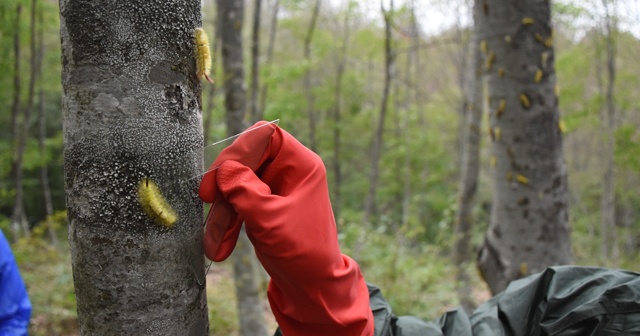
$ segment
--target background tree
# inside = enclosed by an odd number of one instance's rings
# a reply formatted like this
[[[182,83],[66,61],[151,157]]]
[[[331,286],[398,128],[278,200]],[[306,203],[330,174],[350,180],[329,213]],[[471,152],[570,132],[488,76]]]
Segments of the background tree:
[[[478,266],[493,294],[502,291],[510,281],[541,270],[548,266],[573,262],[568,224],[567,174],[564,162],[561,130],[559,126],[558,99],[555,93],[556,80],[554,63],[553,32],[550,22],[551,9],[549,2],[525,1],[517,4],[501,0],[493,1],[476,1],[474,8],[475,27],[484,59],[484,78],[487,82],[486,100],[490,115],[490,134],[492,142],[493,190],[491,221],[478,257]]]
[[[615,145],[616,111],[614,96],[616,73],[616,51],[615,34],[617,25],[615,16],[616,0],[602,0],[602,5],[604,9],[604,55],[606,90],[603,86],[603,81],[599,81],[600,87],[604,92],[605,102],[602,117],[604,144],[603,152],[604,168],[602,179],[602,192],[600,208],[601,216],[602,247],[602,260],[608,260],[610,256],[615,263],[619,257],[618,240],[616,221],[615,178],[615,166],[614,159]]]
[[[15,193],[11,219],[11,228],[15,239],[28,232],[24,229],[28,228],[27,220],[23,205],[22,158],[24,154],[24,143],[26,135],[20,131],[25,129],[24,123],[29,121],[23,118],[22,125],[19,120],[21,107],[20,101],[21,91],[21,74],[20,69],[21,60],[20,29],[16,29],[14,35],[13,41],[14,45],[14,58],[15,62],[14,71],[14,76],[13,95],[11,113],[11,133],[12,165],[11,169],[14,189]],[[20,27],[22,8],[22,3],[16,4],[16,17],[15,26]]]
[[[367,281],[380,285],[397,314],[417,314],[431,320],[462,300],[456,293],[455,239],[461,171],[461,103],[465,95],[459,82],[460,58],[456,56],[472,28],[472,20],[455,18],[470,15],[462,9],[466,0],[395,1],[393,36],[397,80],[391,87],[380,160],[375,209],[366,228],[362,227],[363,205],[369,187],[372,140],[375,136],[385,80],[385,28],[379,2],[359,0],[322,2],[311,44],[311,63],[303,60],[303,45],[315,1],[262,0],[260,84],[260,110],[265,120],[281,119],[280,125],[307,143],[308,139],[307,102],[304,87],[305,72],[310,69],[315,108],[317,148],[327,166],[342,250],[351,256],[360,245],[359,262]],[[640,85],[638,9],[634,1],[616,1],[615,8],[608,2],[616,26],[613,35],[616,73],[613,99],[616,114],[613,134],[613,192],[618,243],[608,245],[620,252],[615,261],[611,250],[603,260],[601,243],[610,230],[603,229],[601,207],[605,151],[607,71],[605,13],[602,0],[552,0],[555,63],[564,151],[567,164],[572,249],[575,264],[620,267],[638,271],[640,263],[640,195],[636,192],[640,179],[640,103],[637,98]],[[25,147],[23,165],[23,206],[31,232],[11,243],[35,304],[30,336],[79,334],[69,244],[50,245],[45,224],[49,218],[59,241],[67,240],[68,228],[64,197],[59,3],[38,0],[44,46],[42,74],[37,76],[32,119]],[[17,121],[20,131],[27,101],[30,72],[30,0],[4,0],[0,2],[0,22],[12,23],[0,26],[0,64],[0,119],[0,213],[0,228],[10,235],[15,191],[12,175],[12,110],[14,97],[19,106]],[[207,302],[212,335],[239,334],[239,325],[232,262],[213,264],[207,276]],[[478,252],[490,221],[493,175],[491,141],[481,141],[476,195],[469,245],[472,255]],[[203,121],[211,142],[226,137],[222,61],[213,68],[216,85],[202,86]],[[129,49],[157,59],[156,45],[189,42],[189,33],[177,38],[170,33],[147,41],[148,49]],[[216,50],[216,13],[214,0],[204,0],[202,4],[203,24]],[[473,301],[482,302],[489,298],[489,291],[475,270],[475,264],[467,263]],[[334,155],[334,107],[338,99],[340,108],[340,154]],[[44,167],[48,172],[53,214],[48,215],[40,176]],[[251,23],[243,26],[246,71],[250,70]],[[339,158],[340,199],[335,198],[337,174],[330,168],[335,155]],[[262,311],[269,331],[276,328],[263,296]],[[45,117],[43,147],[39,143],[40,126],[36,116],[42,106]],[[520,102],[517,96],[515,102],[507,101],[503,119]],[[493,95],[490,111],[495,115],[501,100]],[[338,90],[337,69],[341,58],[345,64]],[[161,182],[163,193],[175,182],[173,176]],[[491,118],[481,118],[480,128],[485,135]],[[514,26],[499,33],[515,39]],[[345,36],[349,38],[344,59],[341,54]],[[19,88],[14,87],[15,73],[20,75]],[[18,68],[15,57],[16,43],[20,51]],[[153,102],[164,101],[164,96],[155,94]],[[480,67],[485,68],[488,54],[484,54]],[[535,23],[527,28],[541,34]],[[193,61],[185,48],[185,62]],[[145,24],[142,30],[162,24]],[[116,29],[119,38],[127,30]],[[105,207],[107,213],[115,211],[110,205]],[[530,72],[521,82],[530,82]],[[491,72],[499,71],[495,62]],[[506,137],[504,126],[499,136]],[[250,5],[246,13],[254,13]]]
[[[221,31],[221,44],[224,79],[225,103],[225,118],[227,129],[227,136],[235,135],[245,130],[247,126],[244,122],[246,107],[246,99],[242,41],[242,30],[244,19],[244,0],[231,1],[225,0],[218,0],[217,5]],[[241,335],[254,335],[259,336],[268,334],[264,321],[261,300],[258,293],[258,284],[253,247],[243,230],[238,238],[238,242],[232,255],[237,304]]]
[[[379,182],[380,161],[383,148],[383,138],[385,121],[387,113],[390,90],[395,73],[395,65],[394,63],[395,57],[392,45],[392,32],[393,26],[394,4],[393,0],[391,0],[389,9],[385,9],[383,2],[380,2],[380,8],[385,24],[385,38],[384,42],[385,58],[384,68],[385,70],[383,91],[377,121],[376,130],[373,137],[373,143],[371,147],[371,166],[368,191],[364,205],[363,220],[365,224],[369,223],[370,217],[375,207],[376,201],[377,186]]]
[[[316,137],[317,119],[314,94],[312,90],[311,55],[311,45],[314,34],[319,13],[320,12],[321,0],[316,0],[313,9],[307,33],[304,40],[303,51],[303,56],[306,63],[306,69],[304,79],[304,86],[307,103],[307,108],[306,108],[309,127],[309,147],[312,151],[317,152],[317,142]]]
[[[452,254],[454,263],[456,267],[458,286],[458,296],[464,308],[469,312],[476,308],[471,295],[472,287],[471,278],[467,272],[468,264],[472,261],[470,257],[471,251],[471,240],[473,231],[474,217],[473,213],[479,180],[480,161],[482,102],[481,73],[481,57],[478,37],[474,34],[471,43],[471,50],[466,67],[466,74],[462,83],[464,117],[461,123],[463,130],[464,137],[461,156],[461,172],[459,184],[455,222],[455,240]]]
[[[195,73],[193,29],[201,26],[200,2],[168,1],[133,1],[118,3],[108,1],[64,0],[59,3],[61,22],[65,184],[69,226],[69,233],[80,333],[84,335],[109,334],[169,335],[173,334],[208,335],[208,323],[202,243],[202,204],[197,195],[197,180],[189,179],[202,171],[202,134],[200,85]],[[146,179],[154,180],[178,218],[173,227],[161,225],[145,213],[138,201],[138,186]]]
[[[254,11],[252,31],[251,56],[251,81],[250,113],[250,120],[255,123],[260,120],[258,101],[259,79],[259,65],[260,43],[260,21],[262,4],[262,0],[255,0],[254,5]]]

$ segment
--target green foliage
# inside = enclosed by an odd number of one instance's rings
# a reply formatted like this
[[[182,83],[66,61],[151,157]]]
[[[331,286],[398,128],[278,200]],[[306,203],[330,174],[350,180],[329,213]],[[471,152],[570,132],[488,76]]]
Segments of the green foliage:
[[[615,135],[616,140],[615,153],[616,164],[635,170],[636,172],[640,172],[640,133],[635,125],[624,125],[618,129]]]

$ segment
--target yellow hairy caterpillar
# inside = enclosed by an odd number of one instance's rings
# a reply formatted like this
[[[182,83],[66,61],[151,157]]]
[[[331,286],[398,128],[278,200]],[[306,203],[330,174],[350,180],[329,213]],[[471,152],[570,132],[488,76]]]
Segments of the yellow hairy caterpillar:
[[[493,51],[491,51],[486,60],[486,62],[485,67],[487,71],[491,70],[496,57],[495,52]]]
[[[541,43],[544,43],[544,39],[541,34],[537,33],[535,33],[535,36],[534,34],[536,41],[537,41]]]
[[[567,130],[567,128],[565,123],[561,118],[558,122],[558,127],[561,132],[561,133],[566,134]]]
[[[210,71],[212,66],[211,55],[209,45],[208,37],[204,29],[200,28],[196,28],[194,31],[194,37],[196,48],[195,47],[196,67],[196,73],[198,77],[204,77],[208,82],[213,83],[213,80],[209,76]]]
[[[541,80],[544,74],[542,70],[538,69],[535,74],[534,77],[534,81],[535,83],[539,83]]]
[[[520,96],[520,100],[522,105],[524,108],[529,109],[531,105],[530,102],[529,98],[526,94],[522,93]]]
[[[165,199],[155,182],[150,179],[145,177],[140,182],[138,186],[138,195],[140,204],[146,213],[157,222],[162,225],[169,228],[173,227],[178,220],[178,216]]]
[[[516,177],[516,179],[519,183],[524,184],[528,184],[529,182],[528,178],[520,174],[519,173]]]
[[[535,21],[534,19],[529,17],[526,17],[522,19],[522,24],[525,25],[530,25],[534,23]]]
[[[550,56],[549,52],[546,52],[546,51],[541,54],[541,65],[543,68],[547,68],[549,57]]]
[[[501,99],[499,103],[498,109],[497,109],[496,113],[496,117],[499,118],[500,118],[503,113],[505,112],[506,106],[506,101],[505,99]]]

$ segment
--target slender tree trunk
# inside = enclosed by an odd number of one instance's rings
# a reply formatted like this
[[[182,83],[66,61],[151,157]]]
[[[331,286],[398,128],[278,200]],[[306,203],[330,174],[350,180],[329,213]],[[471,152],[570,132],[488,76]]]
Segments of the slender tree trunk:
[[[316,140],[316,117],[314,97],[312,90],[311,77],[311,44],[319,13],[321,0],[316,0],[307,34],[304,41],[304,58],[307,63],[307,67],[305,72],[304,81],[305,94],[307,99],[307,113],[309,125],[309,148],[315,152],[317,151]]]
[[[487,104],[489,108],[492,144],[492,163],[495,161],[492,208],[490,226],[478,256],[478,268],[494,294],[503,290],[510,281],[542,270],[548,266],[572,263],[572,256],[568,223],[567,178],[562,145],[562,134],[559,128],[558,100],[554,93],[556,82],[550,18],[550,2],[529,0],[517,2],[502,0],[475,1],[474,17],[483,57],[484,78],[487,82]]]
[[[204,127],[203,125],[204,133],[204,145],[211,145],[211,127],[215,106],[215,99],[217,88],[217,82],[208,84],[207,97],[207,104],[204,113],[203,119]],[[218,54],[219,49],[220,31],[219,20],[217,20],[215,15],[212,17],[214,32],[211,54],[212,56],[212,64],[211,68],[212,73],[211,77],[216,79],[215,73],[217,69],[217,61],[219,53]]]
[[[11,128],[12,164],[12,180],[15,193],[13,211],[12,209],[11,228],[14,241],[18,239],[23,233],[24,212],[22,198],[21,166],[19,169],[19,145],[21,136],[19,118],[21,107],[20,101],[21,91],[21,74],[20,69],[21,63],[20,30],[22,10],[22,4],[18,3],[16,11],[16,16],[14,40],[14,54],[15,58],[14,69],[14,87],[12,103]]]
[[[376,193],[379,176],[379,165],[383,144],[384,127],[390,90],[394,72],[394,62],[395,56],[392,49],[392,28],[393,24],[392,19],[394,9],[392,0],[390,4],[390,10],[385,10],[381,1],[381,9],[385,24],[385,78],[382,98],[379,116],[371,153],[371,169],[369,181],[369,188],[364,206],[363,219],[365,225],[369,223],[371,214],[375,206]]]
[[[225,116],[228,136],[235,135],[245,130],[246,126],[243,122],[246,108],[246,95],[244,83],[245,78],[243,63],[242,32],[244,17],[244,0],[229,1],[225,0],[217,0],[221,35],[222,58],[224,74],[225,104],[226,111]],[[245,233],[239,235],[237,246],[232,256],[238,313],[240,324],[240,335],[249,336],[264,336],[268,335],[263,315],[261,300],[258,294],[258,275],[252,261],[254,254],[252,245]]]
[[[466,117],[462,120],[461,127],[464,131],[464,139],[462,148],[461,173],[459,184],[456,215],[455,220],[455,241],[452,253],[454,263],[457,269],[456,274],[458,298],[467,312],[472,312],[476,305],[471,298],[472,284],[467,269],[471,260],[470,253],[470,243],[472,230],[474,222],[473,211],[477,189],[479,170],[480,133],[482,109],[482,98],[480,86],[480,56],[478,39],[474,36],[472,43],[472,51],[469,64],[464,67],[467,73],[462,89],[463,93],[463,103],[461,108],[465,110]]]
[[[614,141],[616,110],[614,98],[615,81],[616,73],[616,48],[614,39],[614,35],[616,30],[614,14],[609,11],[609,3],[613,3],[615,9],[615,1],[607,0],[602,0],[605,10],[605,28],[606,34],[605,38],[607,87],[606,86],[605,109],[603,120],[605,131],[604,138],[604,170],[602,184],[601,209],[602,251],[603,262],[612,261],[615,265],[618,261],[619,254],[616,221],[615,178],[615,168],[614,161],[615,141]]]
[[[54,246],[58,246],[58,239],[51,217],[53,213],[53,206],[50,187],[48,169],[48,162],[43,162],[40,171],[40,183],[43,194],[44,204],[46,217],[45,221],[49,238],[49,242]],[[41,159],[46,157],[45,138],[46,140],[46,126],[45,103],[44,92],[43,85],[40,85],[39,91],[38,108],[38,129],[39,127],[38,142]],[[38,42],[39,46],[38,53],[38,66],[37,64],[38,73],[37,77],[42,79],[42,72],[43,58],[45,51],[44,46],[43,29],[44,31],[43,10],[38,11],[38,22],[39,26],[38,33]]]
[[[259,121],[258,117],[259,117],[258,97],[259,83],[259,62],[260,40],[260,25],[261,7],[262,0],[255,0],[254,17],[252,31],[251,61],[251,83],[250,112],[250,116],[252,123]]]
[[[31,4],[30,15],[30,73],[28,87],[28,93],[27,104],[25,108],[22,123],[22,127],[17,139],[17,146],[14,175],[15,179],[15,199],[12,220],[12,227],[20,225],[23,233],[28,234],[30,230],[24,207],[24,190],[23,183],[24,173],[23,166],[24,154],[26,147],[26,143],[30,135],[31,116],[34,104],[35,96],[35,87],[36,75],[38,71],[37,66],[36,33],[36,16],[37,0],[32,0]]]
[[[271,72],[271,69],[273,56],[277,31],[278,15],[280,4],[280,0],[275,0],[271,18],[271,22],[270,26],[268,47],[267,52],[265,64],[267,71],[267,78]],[[263,83],[261,90],[259,109],[259,112],[256,118],[260,120],[264,119],[264,115],[266,106],[266,102],[268,91],[268,85]]]
[[[334,95],[333,120],[334,124],[333,131],[333,136],[334,148],[332,165],[334,176],[334,182],[332,202],[334,214],[337,219],[340,216],[341,204],[342,169],[340,160],[341,152],[341,126],[342,84],[344,75],[350,35],[349,22],[352,6],[348,3],[343,25],[343,36],[342,45],[339,51],[336,69],[336,79]]]
[[[165,0],[153,2],[138,0],[119,2],[110,1],[60,0],[62,67],[65,189],[69,226],[69,238],[80,331],[81,335],[208,335],[208,322],[202,242],[203,232],[203,206],[197,195],[198,182],[189,178],[202,172],[202,130],[201,89],[194,65],[194,28],[201,26],[200,1]],[[154,181],[159,190],[150,195],[146,191]]]

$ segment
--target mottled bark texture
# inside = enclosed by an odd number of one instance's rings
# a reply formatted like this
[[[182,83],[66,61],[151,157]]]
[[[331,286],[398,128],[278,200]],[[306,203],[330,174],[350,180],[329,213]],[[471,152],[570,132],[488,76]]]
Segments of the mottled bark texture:
[[[486,85],[485,96],[489,114],[492,145],[491,163],[494,167],[493,201],[490,226],[478,256],[478,268],[494,294],[503,290],[510,281],[544,269],[548,266],[572,263],[572,256],[568,223],[567,180],[562,145],[562,134],[559,128],[558,98],[555,93],[556,80],[549,0],[508,1],[504,0],[483,0],[475,2],[474,17],[480,41],[479,48],[483,54],[483,79]]]
[[[193,30],[201,25],[200,1],[156,0],[109,1],[60,0],[62,55],[64,154],[65,182],[70,244],[80,332],[84,335],[208,335],[208,323],[202,243],[203,207],[197,195],[198,181],[190,178],[202,172],[202,150],[201,87],[195,73]],[[160,225],[146,214],[139,203],[137,193],[138,183],[146,178],[153,180],[179,218],[171,229]]]

